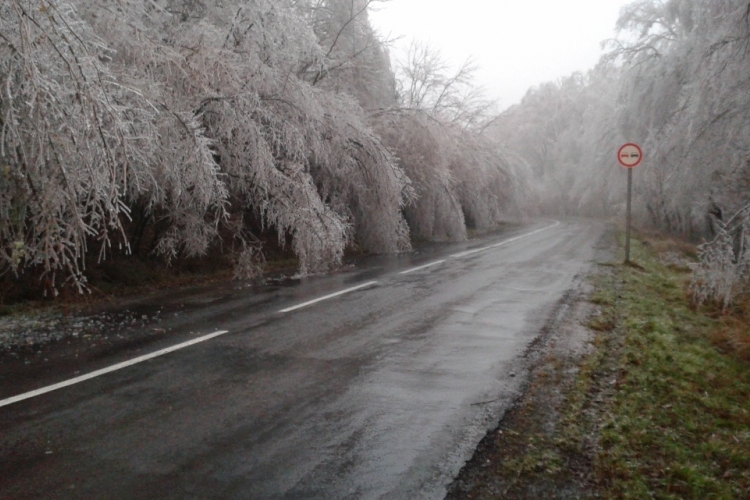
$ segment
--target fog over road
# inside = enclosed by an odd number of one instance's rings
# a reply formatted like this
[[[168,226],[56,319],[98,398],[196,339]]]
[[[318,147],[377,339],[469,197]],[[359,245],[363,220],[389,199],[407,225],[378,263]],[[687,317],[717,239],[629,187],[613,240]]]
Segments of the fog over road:
[[[229,333],[74,385],[0,407],[0,498],[175,498],[247,498],[394,499],[443,498],[447,486],[484,435],[518,395],[525,373],[524,355],[564,295],[589,268],[605,225],[585,220],[543,221],[462,245],[434,246],[407,255],[373,258],[336,274],[258,287],[229,284],[198,295],[180,295],[149,306],[165,310],[161,326],[171,332],[150,343],[125,347],[87,361],[85,368],[58,363],[57,369],[2,377],[0,400],[118,363],[215,332]],[[348,293],[317,300],[350,289]]]

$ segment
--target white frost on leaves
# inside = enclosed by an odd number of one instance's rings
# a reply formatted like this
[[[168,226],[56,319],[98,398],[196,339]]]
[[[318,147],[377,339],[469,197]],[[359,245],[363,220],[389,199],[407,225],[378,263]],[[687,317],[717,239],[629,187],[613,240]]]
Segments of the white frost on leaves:
[[[113,249],[129,248],[126,226],[134,209],[148,217],[160,235],[153,251],[165,257],[203,255],[220,238],[234,241],[238,276],[256,273],[260,246],[244,222],[249,213],[278,234],[282,246],[288,242],[300,261],[301,273],[325,270],[340,263],[345,246],[355,239],[365,248],[376,252],[398,251],[409,247],[409,230],[401,211],[412,196],[409,179],[370,127],[357,101],[311,82],[311,71],[330,76],[346,54],[320,45],[306,2],[258,0],[221,2],[141,1],[7,0],[0,5],[0,272],[40,269],[53,290],[55,273],[67,275],[83,289],[82,271],[93,244],[102,259]],[[381,47],[368,47],[370,58],[383,64]]]

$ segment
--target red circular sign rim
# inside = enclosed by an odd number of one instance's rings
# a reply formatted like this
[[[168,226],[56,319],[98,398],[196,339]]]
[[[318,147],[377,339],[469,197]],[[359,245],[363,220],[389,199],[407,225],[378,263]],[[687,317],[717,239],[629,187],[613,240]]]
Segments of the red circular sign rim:
[[[626,168],[634,168],[638,166],[642,162],[643,158],[643,154],[641,148],[637,144],[633,143],[627,143],[619,148],[617,155],[618,161],[620,165]],[[639,154],[639,159],[635,164],[631,165],[627,165],[621,161],[621,156],[622,150],[629,146],[633,146],[638,150]]]

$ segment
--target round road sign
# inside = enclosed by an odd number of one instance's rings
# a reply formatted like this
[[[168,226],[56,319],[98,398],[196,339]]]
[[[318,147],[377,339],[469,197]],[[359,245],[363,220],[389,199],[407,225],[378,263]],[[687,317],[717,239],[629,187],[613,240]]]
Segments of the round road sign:
[[[633,168],[639,165],[644,157],[641,149],[637,144],[629,143],[622,146],[617,153],[619,163],[626,168]]]

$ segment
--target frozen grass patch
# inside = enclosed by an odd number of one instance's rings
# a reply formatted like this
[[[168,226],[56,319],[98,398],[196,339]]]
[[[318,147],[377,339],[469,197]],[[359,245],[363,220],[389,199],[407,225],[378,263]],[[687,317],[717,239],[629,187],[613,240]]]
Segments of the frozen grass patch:
[[[718,347],[716,337],[728,339],[733,335],[721,335],[733,321],[691,307],[686,291],[688,277],[683,269],[662,261],[652,245],[645,246],[636,241],[634,260],[640,264],[641,270],[622,265],[618,272],[621,284],[617,302],[607,307],[611,315],[618,318],[617,326],[625,342],[618,361],[619,371],[616,391],[601,427],[600,448],[595,464],[599,478],[608,496],[619,498],[747,498],[750,493],[750,367],[735,350]]]

